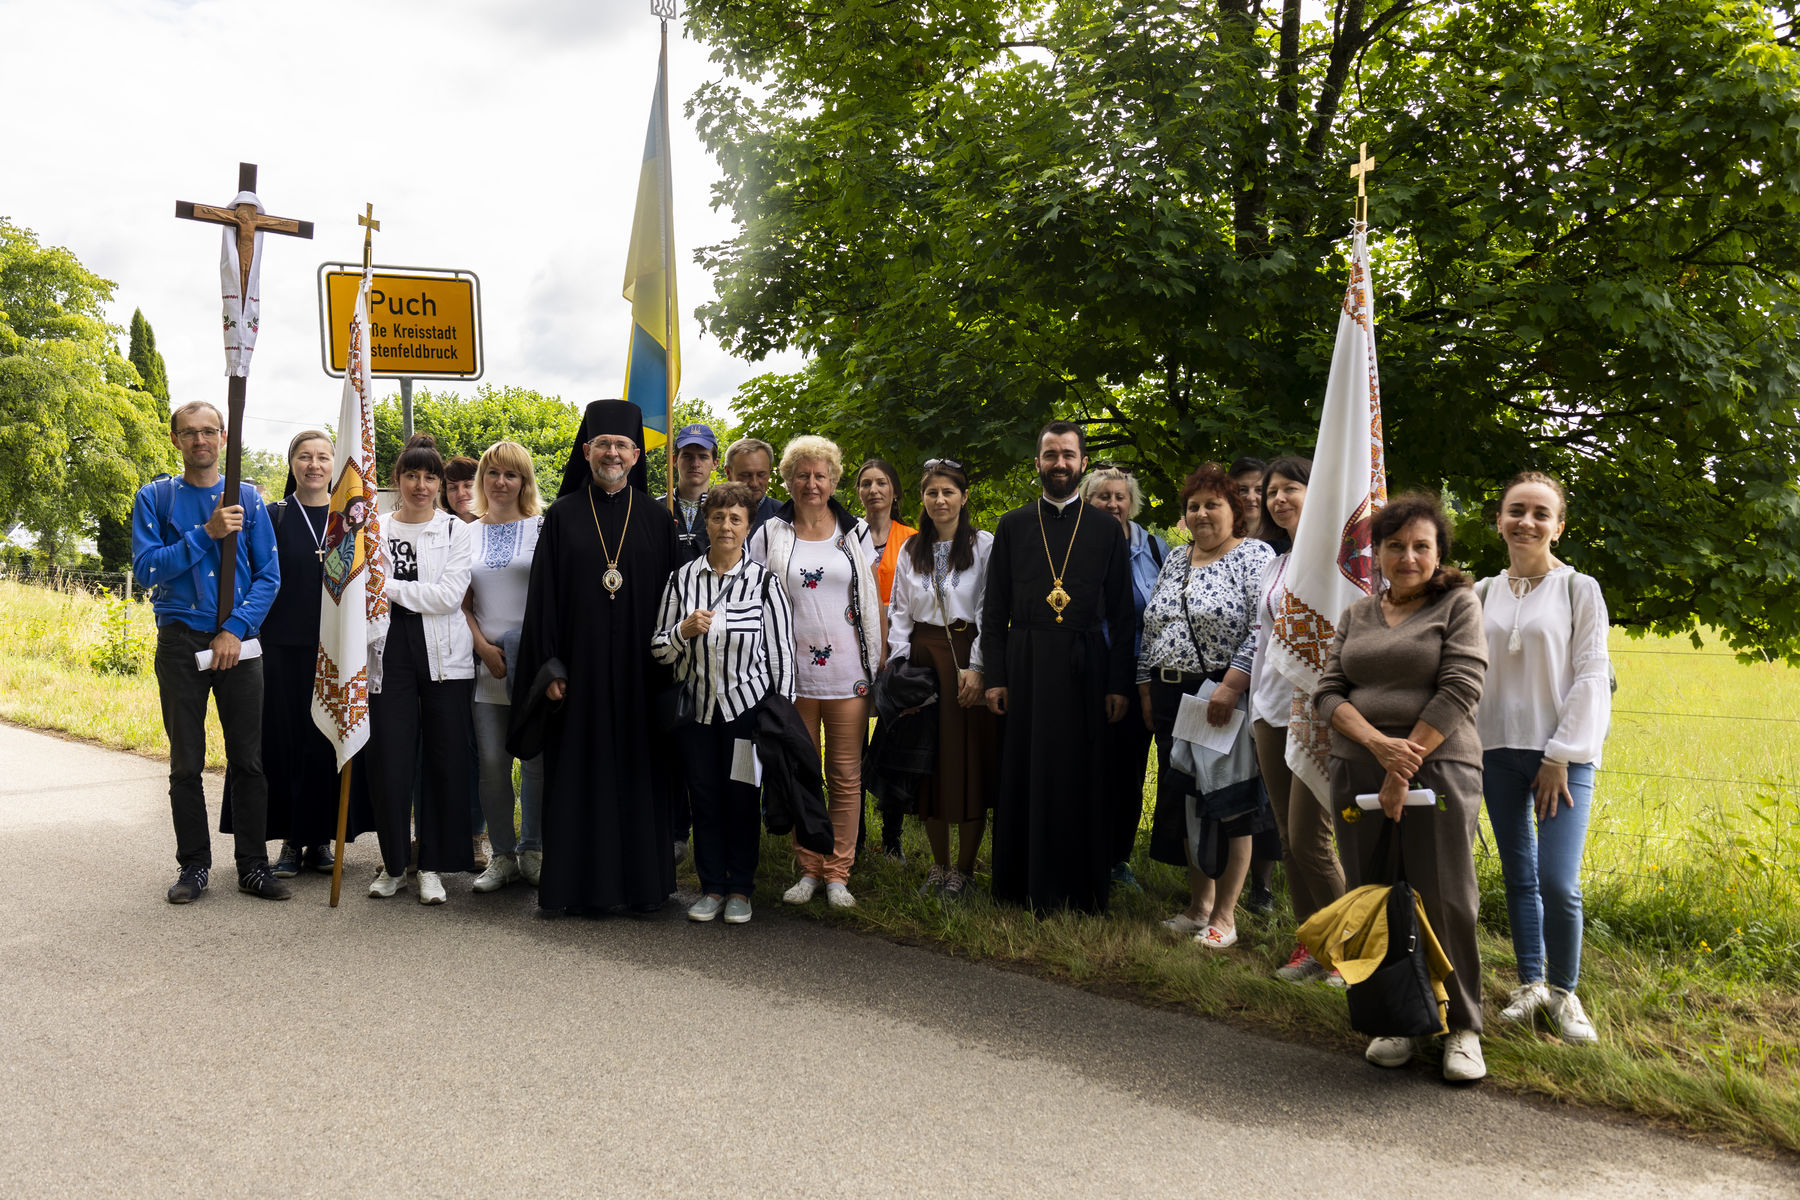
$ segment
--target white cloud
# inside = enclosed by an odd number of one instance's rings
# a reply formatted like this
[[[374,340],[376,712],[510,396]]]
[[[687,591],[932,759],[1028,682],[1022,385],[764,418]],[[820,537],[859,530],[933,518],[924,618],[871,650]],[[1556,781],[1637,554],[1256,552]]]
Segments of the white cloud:
[[[250,383],[246,444],[279,449],[294,429],[335,417],[340,385],[321,370],[316,270],[319,262],[360,260],[361,230],[354,219],[371,200],[381,221],[376,262],[473,270],[481,277],[487,379],[581,400],[619,393],[630,315],[619,291],[658,53],[658,25],[646,3],[582,0],[320,0],[300,7],[199,0],[69,0],[37,5],[11,0],[4,12],[8,95],[28,98],[10,133],[0,212],[118,284],[111,317],[122,326],[140,306],[155,328],[177,400],[223,398],[223,354],[218,331],[217,230],[172,217],[176,199],[222,204],[234,193],[239,160],[260,164],[259,192],[271,213],[314,221],[314,241],[265,237],[262,328]],[[715,72],[703,48],[670,29],[670,61],[685,390],[719,405],[741,381],[772,367],[725,358],[714,339],[699,339],[692,309],[713,296],[711,280],[688,260],[693,248],[731,237],[729,220],[706,205],[718,169],[680,118],[684,98]]]

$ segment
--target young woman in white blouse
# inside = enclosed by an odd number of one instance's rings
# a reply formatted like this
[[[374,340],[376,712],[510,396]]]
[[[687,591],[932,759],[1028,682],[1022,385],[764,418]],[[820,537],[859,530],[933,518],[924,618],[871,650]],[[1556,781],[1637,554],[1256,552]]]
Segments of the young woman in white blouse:
[[[543,772],[542,755],[522,761],[516,829],[511,755],[506,750],[512,684],[508,654],[516,658],[532,566],[540,527],[540,504],[531,454],[518,442],[500,441],[486,449],[477,466],[474,508],[479,518],[470,527],[473,544],[471,585],[463,605],[477,659],[472,708],[479,770],[478,791],[493,853],[486,868],[472,885],[476,892],[491,892],[521,878],[534,887],[540,879],[542,856],[541,823]]]
[[[392,476],[402,504],[382,524],[389,558],[386,592],[390,607],[390,633],[370,664],[370,780],[383,867],[369,889],[372,897],[391,897],[399,890],[408,865],[415,768],[423,763],[417,798],[418,898],[421,904],[442,904],[447,897],[439,874],[471,870],[471,790],[475,774],[471,712],[474,669],[473,642],[460,606],[470,583],[472,528],[436,506],[444,465],[431,437],[416,434],[397,458]]]
[[[967,512],[968,482],[960,464],[943,458],[927,461],[921,483],[923,521],[897,559],[889,626],[889,660],[930,661],[939,678],[937,769],[920,790],[919,806],[933,858],[922,894],[939,894],[947,901],[961,899],[970,880],[984,830],[996,745],[994,717],[986,708],[981,652],[977,632],[993,536],[974,529]],[[951,867],[949,843],[952,824],[959,830],[956,863]]]
[[[1593,1043],[1598,1037],[1577,996],[1583,926],[1580,865],[1591,812],[1594,780],[1610,718],[1610,669],[1607,645],[1608,615],[1599,585],[1556,558],[1552,548],[1564,529],[1566,502],[1562,487],[1547,475],[1525,471],[1508,483],[1502,496],[1496,525],[1510,555],[1507,571],[1478,585],[1488,643],[1488,670],[1476,723],[1482,745],[1485,801],[1501,861],[1520,984],[1501,1016],[1527,1022],[1543,1010],[1566,1042]]]

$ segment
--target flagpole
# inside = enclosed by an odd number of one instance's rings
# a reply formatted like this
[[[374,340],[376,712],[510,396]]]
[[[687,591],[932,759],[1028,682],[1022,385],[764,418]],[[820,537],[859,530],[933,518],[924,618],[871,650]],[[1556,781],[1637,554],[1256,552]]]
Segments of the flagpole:
[[[339,902],[346,840],[351,775],[354,759],[346,762],[340,773],[340,781],[336,841],[330,898],[330,907],[336,908]]]
[[[660,18],[661,36],[658,83],[659,90],[658,105],[661,116],[663,198],[661,251],[664,277],[665,317],[665,381],[666,385],[665,452],[668,506],[672,515],[676,509],[677,483],[673,442],[676,432],[674,408],[677,385],[675,373],[676,341],[674,318],[674,299],[672,153],[669,129],[667,69],[667,28],[669,17],[674,15],[674,0],[653,0],[653,11]]]

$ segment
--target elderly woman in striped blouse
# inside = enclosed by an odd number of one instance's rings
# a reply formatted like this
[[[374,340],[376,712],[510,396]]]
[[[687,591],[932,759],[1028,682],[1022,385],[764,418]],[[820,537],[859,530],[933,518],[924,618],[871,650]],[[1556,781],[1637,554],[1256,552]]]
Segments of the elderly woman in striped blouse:
[[[703,500],[703,516],[710,544],[707,554],[674,571],[665,587],[651,653],[657,661],[673,666],[691,701],[696,720],[677,729],[676,737],[686,772],[694,826],[694,859],[703,894],[687,913],[695,921],[749,922],[762,828],[756,787],[731,778],[735,742],[752,739],[756,707],[771,690],[793,699],[796,673],[791,606],[782,580],[743,551],[757,500],[742,483],[715,486]]]

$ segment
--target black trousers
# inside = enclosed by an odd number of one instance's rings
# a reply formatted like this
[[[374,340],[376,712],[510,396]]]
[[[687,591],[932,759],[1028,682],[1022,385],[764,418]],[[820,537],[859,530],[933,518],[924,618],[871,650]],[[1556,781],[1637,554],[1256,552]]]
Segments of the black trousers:
[[[263,697],[263,664],[260,658],[242,662],[228,670],[196,671],[194,654],[209,647],[213,636],[174,622],[159,627],[154,661],[164,726],[170,749],[170,802],[177,844],[177,863],[182,867],[211,868],[211,846],[202,779],[206,753],[205,719],[208,696],[214,696],[223,732],[227,761],[233,776],[234,846],[239,875],[267,861],[265,835],[268,789],[261,758],[261,732]]]
[[[712,724],[690,724],[676,730],[676,740],[687,781],[687,794],[692,806],[693,850],[696,869],[703,893],[752,895],[760,851],[761,819],[757,787],[730,779],[734,745],[737,739],[750,739],[754,731],[754,710],[728,722],[715,710]]]
[[[415,614],[395,612],[383,657],[382,691],[370,694],[370,754],[363,757],[368,761],[376,827],[384,866],[390,876],[402,876],[410,860],[415,763],[418,770],[417,830],[420,871],[463,872],[473,869],[471,813],[475,764],[472,712],[473,679],[432,681],[421,619]]]
[[[1133,853],[1142,815],[1148,754],[1154,735],[1144,723],[1140,704],[1134,702],[1124,719],[1108,726],[1108,736],[1111,742],[1107,791],[1109,857],[1113,864],[1127,862]]]

